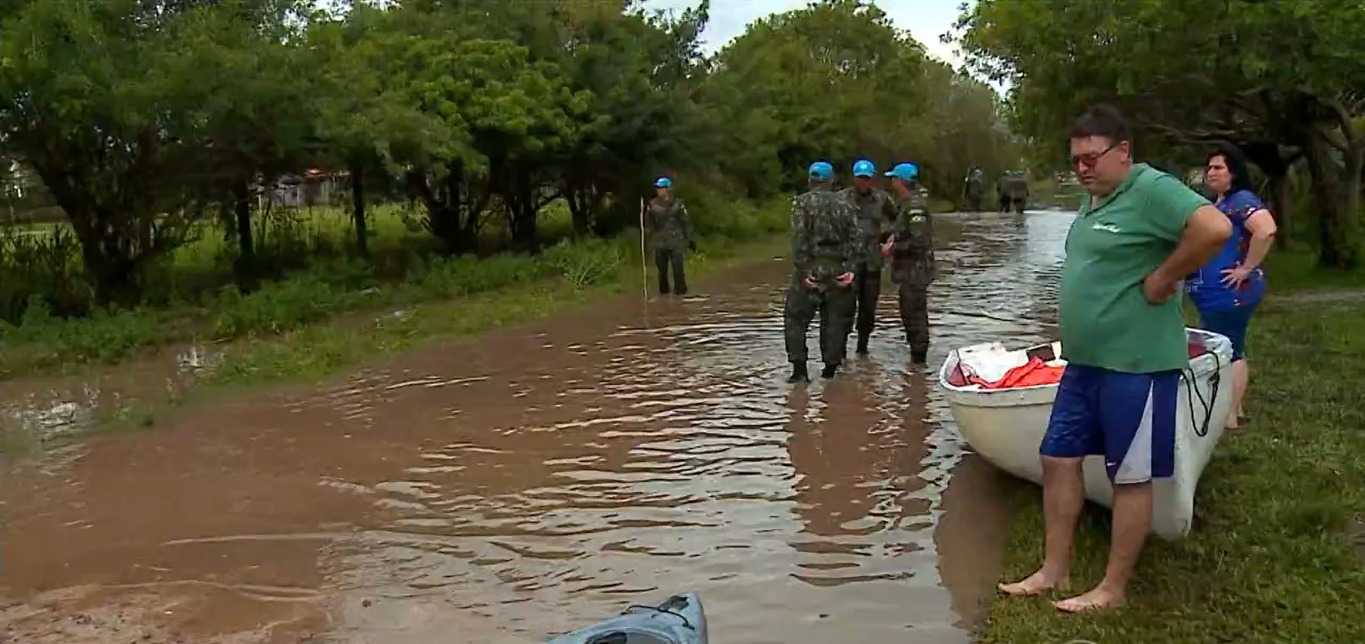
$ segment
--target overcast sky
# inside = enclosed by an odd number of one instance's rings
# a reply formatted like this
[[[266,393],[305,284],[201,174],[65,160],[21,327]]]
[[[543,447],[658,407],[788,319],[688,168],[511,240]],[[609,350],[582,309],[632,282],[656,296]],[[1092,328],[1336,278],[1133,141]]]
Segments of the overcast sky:
[[[877,0],[876,4],[883,9],[898,27],[909,30],[930,54],[958,66],[962,60],[954,53],[955,46],[940,42],[939,37],[950,30],[958,17],[962,0]],[[710,21],[703,35],[706,52],[714,52],[730,40],[743,33],[748,25],[756,19],[771,14],[805,7],[808,0],[711,0]],[[699,0],[645,0],[644,4],[651,8],[671,9],[679,11],[700,4]]]

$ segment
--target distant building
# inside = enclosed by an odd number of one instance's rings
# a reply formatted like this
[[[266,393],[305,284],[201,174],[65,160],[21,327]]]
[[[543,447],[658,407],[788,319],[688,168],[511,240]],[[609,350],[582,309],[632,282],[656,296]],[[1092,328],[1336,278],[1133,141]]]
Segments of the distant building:
[[[345,199],[345,190],[344,181],[349,178],[349,173],[344,171],[336,172],[328,172],[318,169],[309,169],[302,175],[283,175],[268,190],[269,200],[274,206],[299,207],[319,205],[329,205]],[[266,199],[266,192],[262,193],[262,202]]]

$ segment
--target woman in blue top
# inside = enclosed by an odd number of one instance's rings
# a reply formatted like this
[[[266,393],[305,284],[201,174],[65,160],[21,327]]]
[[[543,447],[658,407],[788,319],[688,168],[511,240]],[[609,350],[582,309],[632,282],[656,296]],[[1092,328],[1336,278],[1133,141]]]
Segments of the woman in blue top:
[[[1202,328],[1227,336],[1233,344],[1234,400],[1226,427],[1237,429],[1245,416],[1242,410],[1242,399],[1249,383],[1249,370],[1245,357],[1245,337],[1251,317],[1266,292],[1266,279],[1261,264],[1270,248],[1276,231],[1276,224],[1270,213],[1252,190],[1244,154],[1232,143],[1224,143],[1207,156],[1205,185],[1216,195],[1216,207],[1230,218],[1234,232],[1217,256],[1188,278],[1185,290],[1198,309]]]

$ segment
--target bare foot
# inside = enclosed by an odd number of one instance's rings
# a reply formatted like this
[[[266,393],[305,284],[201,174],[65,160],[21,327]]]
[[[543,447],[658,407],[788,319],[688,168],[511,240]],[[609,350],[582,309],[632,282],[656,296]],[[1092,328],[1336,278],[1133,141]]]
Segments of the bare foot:
[[[1012,597],[1036,596],[1051,590],[1066,590],[1069,586],[1069,578],[1064,575],[1048,575],[1041,569],[1021,581],[1005,584],[999,584],[997,587],[1000,592]]]
[[[1125,593],[1112,591],[1102,586],[1097,586],[1096,588],[1079,596],[1054,602],[1054,606],[1059,610],[1068,613],[1079,613],[1089,611],[1119,608],[1127,603]]]

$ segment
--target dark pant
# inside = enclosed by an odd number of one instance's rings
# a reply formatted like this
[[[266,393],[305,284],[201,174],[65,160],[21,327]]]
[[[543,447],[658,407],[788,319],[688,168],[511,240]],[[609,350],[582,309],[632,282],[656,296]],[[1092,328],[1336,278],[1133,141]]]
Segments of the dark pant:
[[[808,358],[805,334],[816,315],[820,314],[819,343],[823,361],[827,364],[840,365],[846,351],[849,323],[856,300],[852,287],[829,286],[824,290],[807,288],[803,285],[792,285],[788,290],[784,307],[784,332],[787,356],[790,362],[806,362]]]
[[[856,291],[854,305],[856,312],[856,328],[859,338],[866,338],[871,334],[875,327],[876,306],[880,295],[881,283],[881,270],[869,270],[865,268],[856,272],[854,287]]]
[[[898,285],[899,307],[899,312],[906,336],[913,353],[922,353],[927,351],[930,342],[929,323],[927,308],[927,286],[910,284],[903,282]]]
[[[676,249],[660,248],[655,250],[655,259],[658,276],[658,287],[660,294],[670,294],[669,270],[671,266],[674,287],[672,291],[678,295],[686,295],[687,289],[685,275],[683,251]]]
[[[1200,321],[1202,329],[1226,336],[1231,341],[1233,352],[1233,361],[1244,359],[1245,355],[1245,342],[1248,326],[1259,302],[1248,306],[1238,306],[1233,308],[1221,310],[1206,310],[1200,311]]]

